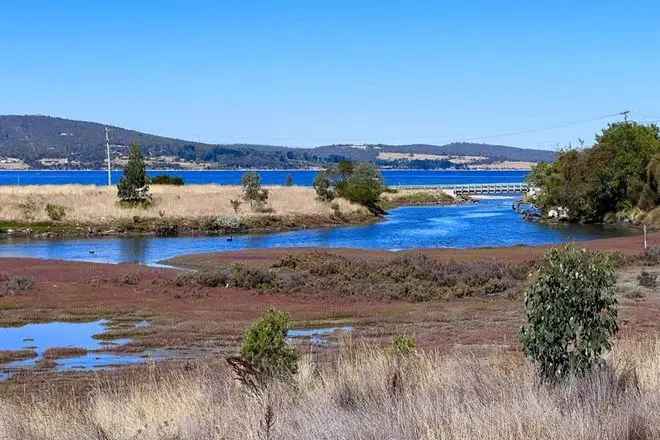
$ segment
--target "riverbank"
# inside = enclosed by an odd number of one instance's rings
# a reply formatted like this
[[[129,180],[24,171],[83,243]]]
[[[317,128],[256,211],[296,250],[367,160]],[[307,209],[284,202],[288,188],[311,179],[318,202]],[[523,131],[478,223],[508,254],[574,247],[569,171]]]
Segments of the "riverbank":
[[[50,238],[123,235],[149,235],[172,236],[178,235],[258,233],[368,223],[378,219],[365,208],[339,198],[330,203],[318,201],[313,188],[276,186],[268,187],[269,197],[266,205],[257,209],[242,199],[242,188],[238,186],[204,185],[174,186],[152,185],[153,203],[146,207],[124,207],[118,203],[115,188],[79,185],[0,187],[0,234],[8,236],[29,236],[37,238]]]
[[[117,202],[115,188],[78,185],[49,186],[0,187],[0,237],[63,238],[139,235],[172,236],[184,235],[228,235],[278,232],[303,229],[370,224],[380,219],[364,207],[338,198],[329,203],[318,200],[313,188],[294,186],[268,186],[269,198],[266,206],[254,208],[242,199],[242,186],[205,185],[173,186],[152,185],[153,203],[145,207],[124,207]],[[402,190],[383,193],[383,206],[387,209],[412,205],[445,205],[465,202],[440,190]]]

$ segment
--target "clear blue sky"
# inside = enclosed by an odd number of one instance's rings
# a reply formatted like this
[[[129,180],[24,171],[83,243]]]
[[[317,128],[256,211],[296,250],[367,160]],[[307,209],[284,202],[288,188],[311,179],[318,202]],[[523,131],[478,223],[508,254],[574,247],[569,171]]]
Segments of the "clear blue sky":
[[[590,145],[596,131],[615,118],[586,122],[558,129],[497,137],[493,135],[584,121],[628,109],[640,120],[660,120],[660,3],[656,1],[432,1],[189,1],[37,1],[5,0],[0,9],[0,114],[43,114],[109,123],[152,133],[216,143],[247,142],[301,146],[348,142],[391,143],[444,143],[461,139],[548,149],[584,138]]]

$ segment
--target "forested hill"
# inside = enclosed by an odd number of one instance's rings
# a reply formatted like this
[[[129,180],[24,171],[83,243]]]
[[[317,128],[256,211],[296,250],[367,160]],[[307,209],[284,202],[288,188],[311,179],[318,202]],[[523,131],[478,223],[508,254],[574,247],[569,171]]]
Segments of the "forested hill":
[[[384,167],[401,168],[470,168],[525,167],[537,162],[552,162],[555,158],[555,152],[485,144],[455,143],[442,146],[425,145],[332,145],[310,148],[293,148],[282,146],[243,144],[209,144],[159,136],[122,128],[109,126],[114,161],[120,163],[125,158],[129,144],[140,143],[151,167],[186,168],[298,168],[321,166],[344,159],[370,161]],[[97,168],[102,167],[105,159],[105,124],[34,115],[0,115],[0,167],[5,168]]]

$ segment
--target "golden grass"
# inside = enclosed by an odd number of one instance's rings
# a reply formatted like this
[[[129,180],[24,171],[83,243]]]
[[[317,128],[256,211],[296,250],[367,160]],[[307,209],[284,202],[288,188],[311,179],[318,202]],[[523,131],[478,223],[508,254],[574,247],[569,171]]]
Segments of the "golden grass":
[[[243,217],[265,215],[252,211],[248,202],[243,202],[237,215],[233,209],[229,200],[241,199],[242,191],[240,186],[205,185],[189,185],[180,187],[163,185],[152,185],[153,204],[147,208],[126,208],[118,206],[116,188],[81,185],[52,185],[48,186],[0,186],[0,221],[37,222],[50,220],[45,208],[48,203],[63,206],[66,211],[65,222],[95,223],[104,223],[120,219],[131,219],[135,216],[146,218],[178,218],[193,219],[216,216],[238,216]],[[317,200],[314,190],[308,187],[292,186],[270,186],[267,207],[272,209],[271,214],[286,216],[291,215],[330,215],[334,212],[330,204]],[[365,209],[342,199],[338,199],[333,203],[337,203],[342,213],[348,214]]]
[[[660,437],[660,342],[618,344],[607,360],[607,366],[588,378],[570,380],[559,386],[546,386],[538,382],[533,367],[516,354],[503,353],[484,358],[461,354],[444,357],[434,353],[423,353],[411,358],[397,358],[377,349],[349,349],[342,351],[332,363],[319,365],[310,358],[303,359],[293,386],[276,384],[259,396],[245,392],[226,369],[205,366],[184,370],[167,370],[153,365],[146,373],[107,383],[99,379],[90,394],[66,399],[43,389],[37,398],[0,398],[0,440],[127,439],[155,440],[168,439],[190,440],[233,439],[398,439],[515,440],[522,439],[642,440]]]

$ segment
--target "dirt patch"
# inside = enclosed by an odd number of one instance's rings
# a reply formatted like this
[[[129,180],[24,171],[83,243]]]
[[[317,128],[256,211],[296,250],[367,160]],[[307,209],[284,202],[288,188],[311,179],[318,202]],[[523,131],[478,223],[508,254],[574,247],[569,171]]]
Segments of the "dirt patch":
[[[0,365],[19,360],[23,360],[30,359],[37,357],[37,353],[33,350],[25,349],[27,350],[18,350],[14,351],[0,350]]]

